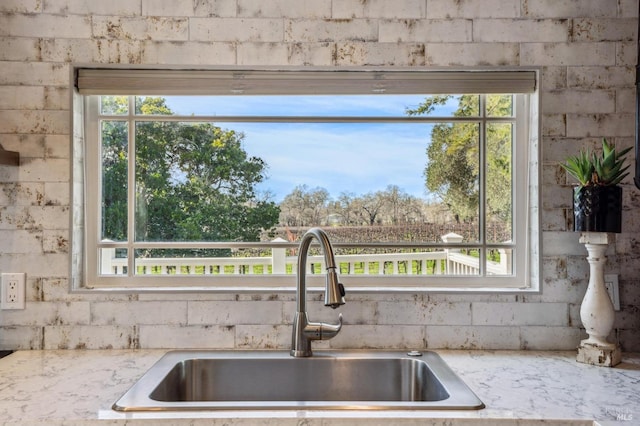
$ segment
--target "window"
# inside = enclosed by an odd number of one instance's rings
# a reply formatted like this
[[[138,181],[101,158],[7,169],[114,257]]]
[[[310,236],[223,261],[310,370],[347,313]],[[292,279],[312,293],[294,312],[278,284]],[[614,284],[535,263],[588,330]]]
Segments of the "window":
[[[85,288],[172,288],[257,289],[293,288],[297,242],[307,228],[321,226],[330,234],[343,282],[352,289],[508,289],[531,289],[537,276],[537,159],[535,95],[535,71],[430,72],[365,70],[359,71],[211,71],[78,69],[76,102],[85,118],[74,146],[84,159],[83,204],[84,231],[77,229],[85,250],[74,250]],[[309,264],[310,286],[322,279],[321,257],[312,255]]]

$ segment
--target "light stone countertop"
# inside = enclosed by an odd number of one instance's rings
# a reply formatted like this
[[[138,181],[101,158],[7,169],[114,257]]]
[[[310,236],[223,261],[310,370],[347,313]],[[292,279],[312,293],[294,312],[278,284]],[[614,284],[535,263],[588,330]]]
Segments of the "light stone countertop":
[[[625,354],[622,364],[614,368],[598,367],[577,363],[573,352],[487,351],[436,351],[482,400],[487,408],[476,411],[378,411],[374,412],[352,411],[230,411],[175,413],[142,413],[126,414],[113,411],[109,408],[134,382],[164,354],[165,350],[59,350],[55,351],[20,351],[0,360],[0,425],[28,424],[65,425],[103,424],[108,425],[141,424],[182,425],[298,425],[313,426],[336,425],[365,425],[369,426],[394,424],[421,425],[523,425],[527,424],[586,425],[640,425],[640,354]]]

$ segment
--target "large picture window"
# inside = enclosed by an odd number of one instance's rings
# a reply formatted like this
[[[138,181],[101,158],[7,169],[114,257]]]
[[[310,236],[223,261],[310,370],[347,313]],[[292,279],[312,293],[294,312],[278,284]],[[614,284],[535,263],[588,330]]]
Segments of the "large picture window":
[[[537,77],[533,71],[492,72],[294,71],[179,71],[79,69],[76,78],[84,116],[84,287],[259,289],[294,287],[297,242],[308,228],[320,226],[330,235],[344,284],[355,289],[528,289],[538,261],[531,256],[537,246],[535,198],[537,153],[531,141],[535,114],[530,110]],[[322,259],[310,253],[308,274],[322,275]]]

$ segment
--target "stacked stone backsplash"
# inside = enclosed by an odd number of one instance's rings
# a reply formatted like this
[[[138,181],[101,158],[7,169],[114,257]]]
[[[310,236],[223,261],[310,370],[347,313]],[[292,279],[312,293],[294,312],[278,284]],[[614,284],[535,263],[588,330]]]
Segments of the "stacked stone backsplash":
[[[321,348],[425,348],[574,349],[584,336],[578,310],[589,278],[586,251],[572,231],[570,183],[557,163],[585,146],[596,146],[604,136],[621,146],[632,146],[634,135],[637,0],[276,0],[265,2],[250,0],[116,0],[91,2],[82,0],[3,0],[0,4],[0,144],[6,149],[21,152],[21,167],[0,166],[0,271],[28,273],[27,310],[0,312],[0,349],[113,348],[288,348],[295,305],[293,294],[93,294],[69,292],[70,154],[70,69],[73,63],[272,66],[330,66],[441,67],[540,66],[542,133],[541,219],[543,252],[542,293],[533,295],[447,294],[351,294],[343,310],[346,326],[335,339],[317,344]],[[619,274],[622,311],[616,313],[614,336],[626,351],[640,351],[640,194],[629,177],[624,183],[623,231],[608,253],[607,273]],[[322,308],[317,294],[309,307],[313,319],[333,320],[336,312]]]

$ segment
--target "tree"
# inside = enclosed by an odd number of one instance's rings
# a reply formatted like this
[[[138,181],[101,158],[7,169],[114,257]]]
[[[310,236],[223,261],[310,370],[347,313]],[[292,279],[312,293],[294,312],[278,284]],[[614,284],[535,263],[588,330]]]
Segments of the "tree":
[[[479,215],[479,178],[480,174],[479,129],[477,122],[438,123],[432,129],[431,142],[427,150],[427,161],[424,172],[426,189],[437,195],[449,208],[458,222],[474,221]],[[511,218],[511,125],[507,123],[494,123],[486,126],[486,161],[487,217],[499,220],[509,225]],[[512,97],[508,95],[487,95],[486,100],[487,115],[495,117],[510,116],[512,108]],[[436,107],[447,104],[454,96],[448,95],[429,96],[416,109],[406,109],[408,115],[427,115],[433,113]],[[458,100],[458,105],[453,115],[457,117],[473,117],[479,115],[478,95],[462,95]]]
[[[141,121],[136,124],[135,180],[136,200],[136,225],[135,233],[137,241],[258,241],[261,230],[275,227],[280,210],[274,202],[259,197],[255,189],[256,184],[264,180],[267,166],[262,159],[249,156],[242,146],[244,135],[223,129],[211,123],[160,121]],[[127,165],[126,134],[115,124],[103,127],[103,199],[104,235],[121,239],[126,237],[126,187]],[[136,112],[152,115],[172,115],[163,97],[137,98]],[[112,97],[110,108],[126,110],[127,97]],[[181,251],[172,254],[190,255],[194,253]],[[104,123],[125,123],[116,121]]]
[[[125,241],[127,237],[127,198],[128,142],[126,123],[121,121],[105,121],[102,126],[102,161],[103,165],[102,174],[102,234],[103,238],[115,241]]]
[[[395,225],[420,222],[424,219],[423,209],[425,202],[408,194],[402,189],[395,185],[388,185],[384,191],[371,192],[358,196],[353,193],[341,192],[337,200],[331,199],[328,192],[323,188],[309,188],[305,185],[298,185],[285,198],[281,204],[280,224],[286,226],[318,226],[327,224],[331,225],[354,226]]]
[[[347,225],[361,225],[361,216],[358,206],[354,205],[355,193],[347,192],[342,191],[338,197],[337,201],[335,201],[331,207],[331,210],[342,218],[342,224]]]
[[[396,185],[388,185],[385,191],[378,193],[384,203],[384,222],[396,225],[403,223],[416,222],[422,215],[421,208],[422,202],[415,197],[408,194]]]
[[[367,218],[369,225],[373,226],[380,221],[378,217],[381,210],[384,205],[385,201],[380,191],[374,193],[369,193],[365,194],[362,198],[362,208],[366,214],[365,215]]]
[[[328,215],[328,211],[327,206],[330,199],[328,191],[321,187],[310,188],[306,185],[297,185],[283,200],[280,205],[281,211],[280,223],[289,226],[316,226],[324,224]]]

